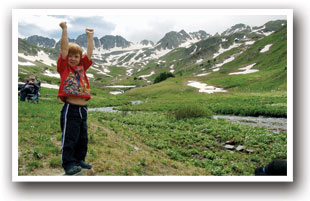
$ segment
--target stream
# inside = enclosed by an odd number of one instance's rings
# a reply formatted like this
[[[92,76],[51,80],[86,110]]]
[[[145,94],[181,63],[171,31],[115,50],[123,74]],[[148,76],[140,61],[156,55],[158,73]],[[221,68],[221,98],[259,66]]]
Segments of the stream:
[[[93,108],[89,108],[88,111],[94,111],[109,112],[123,112],[119,110],[114,109],[119,106],[114,106],[112,107],[107,107]],[[129,102],[133,105],[138,104],[144,103],[142,102],[144,101],[137,100]]]
[[[261,117],[256,117],[244,116],[246,117],[239,116],[219,115],[214,115],[213,117],[214,119],[218,119],[222,118],[237,124],[249,125],[255,127],[265,127],[270,130],[276,133],[278,133],[281,131],[286,131],[287,129],[287,119],[285,118],[281,118]],[[88,111],[92,111],[111,112],[123,112],[115,109],[118,106],[113,106],[115,107],[109,107],[93,108],[89,108]],[[131,101],[131,104],[140,104],[144,102],[142,101],[136,100],[138,101]]]
[[[222,118],[237,124],[249,125],[255,127],[265,127],[272,131],[277,133],[281,131],[286,131],[287,129],[287,119],[285,118],[261,117],[263,116],[258,117],[254,117],[246,116],[247,117],[239,116],[238,116],[218,115],[214,115],[213,118],[216,119]]]

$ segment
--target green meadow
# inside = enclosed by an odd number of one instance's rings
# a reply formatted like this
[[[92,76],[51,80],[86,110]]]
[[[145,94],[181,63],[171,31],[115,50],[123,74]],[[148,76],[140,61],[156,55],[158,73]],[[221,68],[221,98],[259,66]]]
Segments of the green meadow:
[[[122,95],[111,95],[106,92],[96,93],[89,102],[88,108],[111,106],[117,106],[123,113],[89,112],[88,123],[89,146],[86,160],[92,164],[97,175],[210,175],[254,175],[254,168],[262,166],[274,159],[287,159],[287,132],[275,133],[265,128],[247,126],[232,123],[223,119],[216,120],[211,117],[215,114],[224,114],[248,116],[286,117],[286,92],[244,93],[229,93],[207,94],[197,93],[198,89],[186,86],[188,78],[175,77],[157,84],[130,90]],[[18,106],[18,159],[19,175],[59,175],[63,173],[61,166],[61,133],[59,121],[60,113],[63,103],[51,94],[56,94],[57,90],[42,88],[39,104],[19,101]],[[226,150],[222,144],[228,141],[232,142],[236,146],[240,145],[244,146],[244,151]],[[128,103],[133,100],[142,100],[142,104],[132,105]],[[99,91],[95,86],[93,91]]]

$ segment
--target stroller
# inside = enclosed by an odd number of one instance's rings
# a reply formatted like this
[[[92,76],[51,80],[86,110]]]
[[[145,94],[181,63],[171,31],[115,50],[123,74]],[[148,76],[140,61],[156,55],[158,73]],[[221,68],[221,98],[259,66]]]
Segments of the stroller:
[[[23,85],[19,85],[18,89],[21,97],[20,99],[21,101],[25,101],[27,99],[28,103],[30,101],[33,103],[37,103],[39,102],[39,98],[40,92],[41,84],[40,82],[36,83],[32,82],[27,82],[27,83]]]

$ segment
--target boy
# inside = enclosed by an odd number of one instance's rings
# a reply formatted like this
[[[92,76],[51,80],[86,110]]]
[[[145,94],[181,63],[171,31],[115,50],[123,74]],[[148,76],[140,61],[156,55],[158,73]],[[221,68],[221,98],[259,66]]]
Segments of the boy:
[[[61,22],[60,26],[62,29],[62,35],[60,49],[60,55],[57,62],[57,71],[60,73],[61,79],[59,90],[57,96],[65,103],[61,111],[61,116],[60,120],[62,133],[62,143],[61,147],[62,155],[62,167],[64,168],[66,175],[73,175],[81,171],[82,168],[90,169],[93,167],[89,164],[85,163],[85,159],[87,151],[88,142],[87,127],[87,107],[86,102],[91,98],[90,95],[89,82],[85,71],[93,64],[91,59],[93,48],[93,29],[86,29],[86,33],[88,37],[87,54],[82,57],[82,50],[80,46],[74,43],[69,43],[68,40],[67,27],[66,22]]]

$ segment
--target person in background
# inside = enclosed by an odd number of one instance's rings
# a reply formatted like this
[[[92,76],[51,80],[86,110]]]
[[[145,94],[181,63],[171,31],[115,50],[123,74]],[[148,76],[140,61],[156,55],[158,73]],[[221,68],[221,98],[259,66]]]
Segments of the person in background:
[[[39,88],[39,84],[34,82],[36,81],[34,80],[36,80],[34,76],[29,76],[29,78],[26,83],[22,86],[20,92],[21,96],[20,97],[20,101],[25,101],[25,100],[29,93],[30,94],[35,94],[35,93]]]

